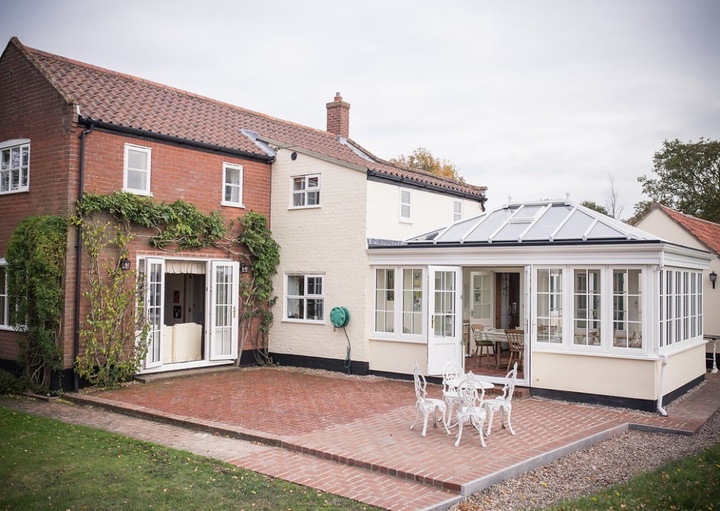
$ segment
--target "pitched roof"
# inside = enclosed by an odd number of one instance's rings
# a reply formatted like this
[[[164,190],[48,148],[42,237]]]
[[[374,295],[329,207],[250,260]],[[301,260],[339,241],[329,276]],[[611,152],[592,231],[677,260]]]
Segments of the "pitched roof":
[[[720,224],[701,219],[685,214],[659,203],[654,203],[650,209],[659,209],[693,236],[715,254],[720,255]]]
[[[260,156],[274,156],[268,144],[256,143],[256,138],[280,147],[303,149],[338,161],[365,168],[370,174],[449,192],[483,202],[486,187],[473,186],[429,173],[398,167],[376,157],[355,143],[331,133],[280,119],[140,78],[91,65],[25,46],[14,36],[9,44],[18,48],[70,103],[77,103],[79,115],[88,120],[99,121],[120,127],[139,129],[150,133],[233,149]]]
[[[636,243],[640,242],[655,243],[663,241],[658,237],[576,203],[564,201],[539,201],[535,202],[509,204],[469,219],[456,222],[448,226],[408,240],[408,244],[461,245],[515,245],[585,243]]]

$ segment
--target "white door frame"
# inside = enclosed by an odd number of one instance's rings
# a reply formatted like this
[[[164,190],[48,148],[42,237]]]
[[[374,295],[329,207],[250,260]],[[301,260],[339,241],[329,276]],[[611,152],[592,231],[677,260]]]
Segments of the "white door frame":
[[[427,371],[429,375],[438,375],[442,373],[445,363],[449,360],[455,360],[462,368],[463,364],[462,325],[462,305],[461,301],[462,279],[462,268],[457,266],[428,266],[428,334],[427,353],[428,367]]]
[[[238,358],[238,312],[239,290],[239,263],[235,261],[210,261],[209,267],[208,318],[206,330],[209,352],[209,360],[225,360]]]

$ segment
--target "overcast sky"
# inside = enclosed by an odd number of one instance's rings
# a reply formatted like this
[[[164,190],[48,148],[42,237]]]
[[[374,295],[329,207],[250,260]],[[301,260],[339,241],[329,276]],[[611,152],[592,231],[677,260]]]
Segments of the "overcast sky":
[[[665,140],[720,139],[720,0],[567,0],[477,1],[363,0],[352,2],[316,0],[219,1],[158,0],[86,1],[0,0],[0,41],[4,48],[12,35],[28,46],[165,84],[305,125],[325,129],[326,105],[338,91],[350,105],[350,138],[385,160],[424,147],[437,157],[454,163],[468,183],[487,186],[490,208],[512,201],[567,197],[604,204],[612,177],[625,208],[621,218],[632,216],[634,204],[645,198],[636,177],[652,174],[652,157]]]

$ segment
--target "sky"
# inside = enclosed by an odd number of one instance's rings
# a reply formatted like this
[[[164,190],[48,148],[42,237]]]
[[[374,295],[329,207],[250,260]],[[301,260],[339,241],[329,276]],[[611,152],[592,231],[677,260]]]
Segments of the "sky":
[[[365,0],[350,2],[339,0],[202,0],[125,0],[118,2],[79,0],[0,0],[0,42],[4,47],[13,35],[27,46],[157,82],[318,129],[326,129],[326,105],[338,91],[350,106],[350,138],[377,156],[387,159],[409,154],[421,147],[454,164],[468,183],[487,187],[489,209],[514,201],[566,198],[605,205],[612,185],[622,209],[620,219],[632,216],[635,203],[645,199],[638,176],[655,177],[652,158],[666,140],[720,139],[720,0],[435,0]]]

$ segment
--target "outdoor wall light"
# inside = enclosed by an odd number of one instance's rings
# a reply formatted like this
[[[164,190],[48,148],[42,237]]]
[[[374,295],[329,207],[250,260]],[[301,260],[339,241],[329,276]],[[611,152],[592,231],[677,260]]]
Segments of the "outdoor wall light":
[[[119,260],[119,267],[122,271],[126,271],[130,269],[131,265],[131,264],[130,260],[124,257]]]
[[[245,274],[249,272],[249,267],[247,263],[243,262],[241,262],[239,266],[241,275],[242,274]]]
[[[712,288],[715,289],[715,284],[717,280],[717,273],[714,271],[712,271],[709,275],[710,280],[712,284]]]

